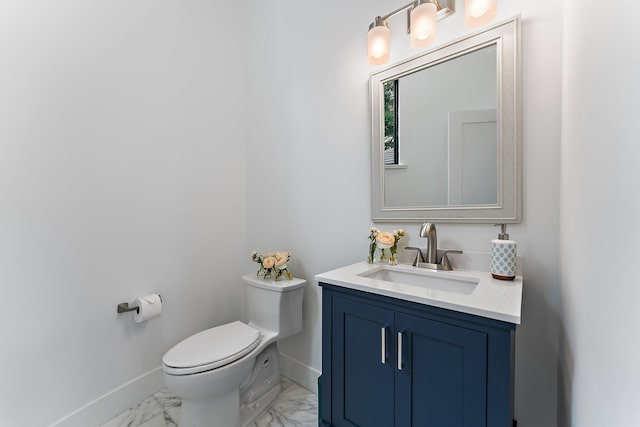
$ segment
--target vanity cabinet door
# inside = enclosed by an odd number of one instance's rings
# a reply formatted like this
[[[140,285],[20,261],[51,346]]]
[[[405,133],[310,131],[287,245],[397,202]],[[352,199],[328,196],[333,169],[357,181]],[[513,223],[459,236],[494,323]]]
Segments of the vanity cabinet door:
[[[396,379],[396,419],[395,426],[446,427],[485,427],[487,418],[487,334],[479,331],[403,313],[395,313],[395,319],[398,341],[403,341],[398,346],[398,352],[402,352],[402,366],[397,366]]]
[[[394,381],[393,330],[394,312],[377,306],[339,297],[334,295],[332,299],[332,322],[331,330],[332,358],[331,389],[332,425],[336,427],[350,426],[394,426]]]

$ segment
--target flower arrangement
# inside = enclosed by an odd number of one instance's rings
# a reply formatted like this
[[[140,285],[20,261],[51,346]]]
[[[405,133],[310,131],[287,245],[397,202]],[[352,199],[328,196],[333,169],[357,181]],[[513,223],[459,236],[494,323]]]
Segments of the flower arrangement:
[[[260,268],[256,274],[258,276],[262,276],[266,281],[272,278],[277,281],[284,275],[290,280],[292,279],[292,274],[288,271],[287,266],[291,256],[290,252],[278,251],[274,253],[269,253],[265,255],[259,254],[254,250],[251,255],[253,261],[260,264]]]
[[[385,249],[389,249],[388,263],[392,265],[397,265],[397,259],[396,255],[397,251],[397,246],[400,239],[405,234],[403,229],[393,230],[392,233],[381,231],[375,227],[372,227],[369,237],[370,242],[369,249],[368,263],[375,263],[375,253],[377,249],[380,249],[380,255],[379,260],[382,262],[387,259],[387,254],[385,253]]]

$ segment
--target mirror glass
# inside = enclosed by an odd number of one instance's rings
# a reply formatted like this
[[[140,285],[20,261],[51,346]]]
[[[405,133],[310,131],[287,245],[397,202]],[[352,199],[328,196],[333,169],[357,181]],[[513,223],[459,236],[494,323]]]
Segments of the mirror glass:
[[[516,48],[519,22],[515,19],[466,37],[371,75],[373,140],[372,218],[379,221],[414,220],[438,220],[442,222],[520,222],[520,209],[518,80],[519,62]]]
[[[497,142],[496,119],[497,96],[496,83],[496,45],[492,44],[465,54],[384,83],[385,132],[384,171],[384,199],[389,205],[398,207],[497,204]],[[414,183],[432,183],[432,185],[411,185]]]

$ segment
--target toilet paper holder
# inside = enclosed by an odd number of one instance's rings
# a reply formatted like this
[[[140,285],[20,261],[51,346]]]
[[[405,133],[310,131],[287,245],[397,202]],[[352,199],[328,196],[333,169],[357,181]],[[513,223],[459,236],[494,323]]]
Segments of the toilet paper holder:
[[[121,313],[133,311],[136,311],[136,313],[139,313],[139,308],[138,306],[134,306],[130,307],[129,306],[128,302],[123,302],[118,304],[117,309],[117,313]]]
[[[139,314],[139,307],[137,306],[129,306],[129,302],[122,302],[117,305],[117,313],[123,313],[127,312],[134,311]],[[158,296],[160,299],[162,302],[162,298],[159,294]]]

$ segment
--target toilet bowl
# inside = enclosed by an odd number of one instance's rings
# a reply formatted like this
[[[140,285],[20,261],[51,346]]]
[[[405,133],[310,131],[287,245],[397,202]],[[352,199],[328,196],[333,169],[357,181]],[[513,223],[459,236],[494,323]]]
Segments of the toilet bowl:
[[[247,323],[236,321],[205,330],[183,340],[168,351],[163,358],[163,374],[167,387],[183,400],[179,427],[236,427],[249,425],[267,409],[280,390],[279,357],[275,341],[299,333],[302,328],[302,297],[306,280],[296,279],[275,282],[262,280],[251,273],[242,277],[246,290]]]

